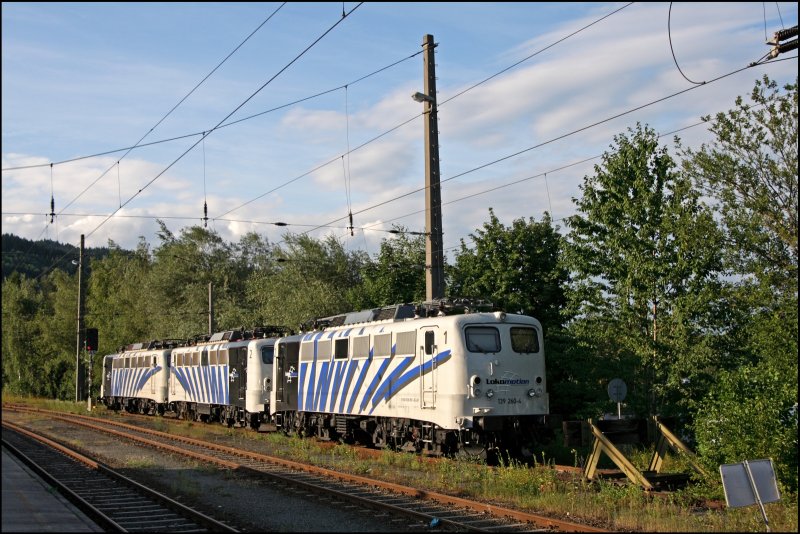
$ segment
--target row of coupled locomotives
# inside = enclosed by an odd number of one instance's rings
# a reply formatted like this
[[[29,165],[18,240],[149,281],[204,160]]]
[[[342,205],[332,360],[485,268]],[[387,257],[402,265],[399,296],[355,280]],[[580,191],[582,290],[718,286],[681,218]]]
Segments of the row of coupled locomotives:
[[[318,319],[310,331],[295,335],[276,336],[265,329],[223,331],[196,342],[165,341],[134,344],[104,357],[100,402],[111,409],[146,414],[172,413],[182,418],[346,442],[440,455],[463,453],[479,455],[501,450],[522,457],[545,428],[549,410],[542,326],[534,317],[497,311],[475,312],[442,301],[428,305],[400,305]]]

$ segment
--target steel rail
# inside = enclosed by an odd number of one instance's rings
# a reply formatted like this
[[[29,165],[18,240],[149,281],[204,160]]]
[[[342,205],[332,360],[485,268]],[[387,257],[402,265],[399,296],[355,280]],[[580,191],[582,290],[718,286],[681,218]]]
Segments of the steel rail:
[[[66,456],[71,460],[80,464],[102,476],[120,483],[137,493],[136,499],[145,502],[157,503],[159,507],[168,510],[175,517],[190,521],[195,527],[201,527],[213,532],[239,532],[229,526],[147,487],[121,474],[101,463],[62,444],[8,421],[4,419],[3,426]],[[113,512],[103,512],[99,507],[105,502],[95,494],[93,499],[83,497],[80,490],[63,481],[64,473],[54,475],[32,458],[15,447],[3,437],[3,444],[37,473],[58,489],[71,501],[106,530],[126,533],[135,519],[127,518],[122,525],[119,518],[123,516],[118,509]],[[158,530],[169,531],[169,522],[157,526]],[[153,511],[148,511],[145,521],[152,522]],[[141,509],[143,505],[138,503],[137,507]]]

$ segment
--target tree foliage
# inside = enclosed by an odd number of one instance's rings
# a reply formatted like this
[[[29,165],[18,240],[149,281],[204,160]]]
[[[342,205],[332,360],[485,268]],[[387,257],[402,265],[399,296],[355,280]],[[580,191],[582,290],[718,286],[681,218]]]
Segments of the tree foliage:
[[[737,97],[734,109],[703,120],[709,121],[714,140],[696,151],[685,149],[684,171],[713,199],[728,236],[723,248],[728,270],[737,276],[727,292],[724,327],[725,342],[717,345],[717,355],[726,362],[708,383],[707,395],[697,404],[695,426],[699,448],[711,462],[736,462],[749,458],[771,457],[777,461],[779,477],[790,488],[797,489],[798,264],[797,246],[798,198],[798,105],[797,82],[785,86],[781,95],[775,82],[764,76],[763,80],[756,81],[749,104]]]
[[[684,170],[702,190],[718,200],[718,209],[726,226],[731,244],[728,258],[733,269],[740,274],[753,275],[766,282],[789,291],[797,291],[798,233],[798,103],[797,82],[785,86],[783,95],[779,92],[777,84],[765,75],[762,81],[756,81],[749,104],[738,96],[733,110],[702,118],[708,122],[715,140],[697,150],[685,149]]]
[[[558,263],[563,240],[547,214],[542,221],[515,219],[509,228],[502,224],[490,207],[488,221],[470,237],[473,242],[472,248],[467,247],[463,239],[452,272],[451,293],[458,296],[487,298],[499,307],[516,313],[521,312],[538,318],[546,331],[551,327],[559,327],[562,322],[560,311],[564,304],[564,285],[567,279],[566,270]]]
[[[383,239],[377,258],[367,264],[363,274],[364,288],[364,300],[358,303],[360,308],[424,301],[426,296],[425,265],[425,236],[409,234],[404,227],[394,227],[398,234],[391,238]]]
[[[362,300],[360,293],[361,283],[361,269],[366,260],[364,253],[347,252],[340,241],[331,236],[321,241],[305,235],[287,234],[284,238],[285,245],[274,250],[274,259],[277,266],[274,271],[263,270],[255,273],[247,289],[248,296],[260,313],[274,324],[298,330],[301,325],[313,319],[351,311],[352,303]]]
[[[634,412],[642,414],[668,411],[673,405],[670,400],[687,400],[686,392],[679,387],[687,378],[677,360],[692,361],[696,356],[703,360],[704,318],[712,307],[713,291],[722,268],[717,248],[721,238],[710,211],[704,207],[690,181],[675,171],[675,163],[652,129],[638,125],[629,135],[617,135],[612,150],[603,155],[602,164],[595,166],[595,174],[584,179],[581,198],[574,200],[579,213],[566,220],[570,230],[563,260],[573,277],[566,312],[575,318],[571,326],[577,343],[603,361],[610,373],[601,380],[606,384],[614,371],[622,373],[621,378],[628,380],[630,403]],[[605,395],[604,387],[597,393]]]

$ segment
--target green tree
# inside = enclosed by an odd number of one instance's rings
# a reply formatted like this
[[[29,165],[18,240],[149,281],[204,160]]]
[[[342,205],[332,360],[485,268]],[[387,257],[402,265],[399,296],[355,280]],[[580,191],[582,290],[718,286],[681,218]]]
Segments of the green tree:
[[[425,236],[409,234],[405,227],[395,227],[396,237],[382,239],[380,251],[374,260],[366,264],[363,272],[364,300],[357,303],[357,308],[380,307],[400,303],[423,302],[426,296],[425,260]]]
[[[570,230],[563,260],[573,279],[568,294],[567,315],[574,318],[569,328],[585,355],[600,359],[610,372],[596,384],[598,400],[605,396],[605,383],[617,372],[629,383],[629,402],[635,413],[668,413],[705,393],[699,389],[685,390],[696,383],[686,373],[697,369],[693,361],[706,361],[710,358],[705,342],[706,326],[704,322],[713,307],[714,291],[721,269],[719,250],[721,236],[710,212],[702,203],[690,180],[675,172],[675,163],[652,129],[639,125],[628,134],[616,136],[612,150],[603,155],[602,164],[595,166],[595,174],[584,179],[581,198],[575,200],[579,213],[566,220]]]
[[[37,311],[37,321],[44,325],[37,343],[36,355],[41,369],[40,382],[35,394],[52,398],[74,399],[75,391],[76,354],[77,348],[77,322],[78,292],[77,275],[71,276],[62,270],[55,270],[42,279],[42,304]],[[81,351],[81,358],[85,358],[85,352]]]
[[[706,194],[712,197],[727,234],[724,249],[726,265],[736,281],[726,292],[722,311],[725,320],[719,322],[721,335],[715,348],[720,365],[707,387],[707,396],[697,404],[695,426],[699,449],[711,464],[737,462],[747,458],[773,457],[781,481],[790,488],[797,489],[797,380],[798,326],[797,275],[798,167],[797,132],[798,110],[797,79],[780,93],[775,82],[766,77],[756,82],[749,103],[738,97],[733,110],[702,119],[709,122],[715,140],[697,150],[685,150],[684,170]]]
[[[42,296],[35,282],[24,275],[15,272],[2,281],[2,378],[3,390],[18,394],[31,394],[37,383],[39,376],[35,347],[41,331],[41,324],[36,321],[37,313],[42,304]]]
[[[211,284],[214,313],[214,330],[222,330],[253,325],[249,324],[252,311],[247,309],[245,285],[252,270],[240,252],[247,249],[246,245],[237,247],[225,242],[215,231],[197,226],[183,228],[177,238],[163,226],[159,236],[161,243],[153,251],[154,260],[150,275],[150,288],[148,303],[156,320],[152,334],[161,338],[184,338],[208,333],[209,307],[209,284]]]
[[[365,253],[347,252],[341,244],[333,235],[320,241],[305,235],[286,234],[284,238],[285,245],[274,249],[275,270],[263,270],[255,272],[247,289],[248,299],[256,305],[256,313],[268,320],[270,324],[289,327],[296,330],[312,319],[352,311],[355,303],[363,300],[361,293],[362,284],[360,272],[367,259]]]
[[[452,272],[451,293],[456,296],[489,298],[493,304],[510,312],[527,314],[540,319],[546,334],[549,329],[559,327],[562,322],[560,311],[565,302],[563,287],[567,279],[567,271],[558,263],[563,240],[547,214],[542,221],[515,219],[509,228],[502,224],[490,208],[488,222],[470,236],[474,246],[469,249],[463,239]]]
[[[717,208],[726,227],[730,242],[728,260],[733,270],[744,275],[754,275],[760,280],[784,291],[797,292],[798,232],[798,101],[797,82],[785,86],[783,95],[778,90],[777,84],[765,75],[762,81],[756,81],[749,104],[738,96],[733,110],[702,118],[709,123],[715,140],[697,150],[685,149],[684,170],[704,192],[718,200]]]

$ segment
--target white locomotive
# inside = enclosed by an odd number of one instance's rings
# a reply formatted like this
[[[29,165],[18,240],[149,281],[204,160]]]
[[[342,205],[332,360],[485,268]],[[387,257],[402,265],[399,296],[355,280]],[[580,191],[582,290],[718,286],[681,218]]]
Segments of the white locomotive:
[[[220,332],[203,341],[179,346],[171,342],[140,344],[105,358],[101,401],[111,408],[153,414],[171,411],[184,418],[284,432],[434,454],[450,454],[461,451],[479,454],[500,449],[519,455],[535,437],[549,411],[542,327],[536,318],[497,311],[447,315],[445,301],[420,306],[402,305],[335,316],[316,321],[314,329],[299,335],[268,337],[265,331],[246,332],[238,330]]]
[[[170,355],[175,343],[169,342],[154,341],[147,343],[139,343],[128,345],[115,354],[105,356],[103,360],[103,379],[101,383],[101,401],[111,409],[123,409],[129,412],[147,414],[164,414],[168,401],[168,382],[170,374]]]
[[[262,331],[252,332],[233,330],[213,334],[208,341],[176,348],[172,351],[169,384],[169,408],[182,418],[206,421],[218,421],[230,425],[236,424],[257,429],[267,418],[272,376],[273,350],[276,339],[261,337],[266,333]]]
[[[497,448],[518,451],[533,438],[533,430],[549,412],[541,324],[532,317],[501,312],[449,315],[419,313],[420,308],[409,305],[395,307],[392,318],[379,317],[387,310],[372,310],[330,318],[321,330],[277,340],[273,389],[270,401],[272,420],[283,429],[330,439],[337,439],[439,454],[468,450],[478,451]]]

